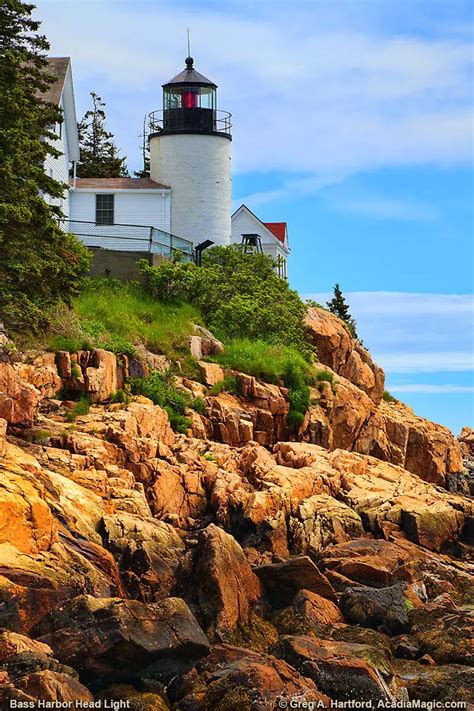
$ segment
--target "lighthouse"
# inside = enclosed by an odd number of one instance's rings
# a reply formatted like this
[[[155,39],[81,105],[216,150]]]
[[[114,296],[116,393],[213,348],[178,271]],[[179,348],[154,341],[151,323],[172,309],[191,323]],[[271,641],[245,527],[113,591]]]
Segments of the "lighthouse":
[[[217,85],[197,71],[192,56],[185,59],[185,69],[163,86],[163,110],[150,113],[149,136],[150,158],[150,178],[171,188],[170,232],[174,235],[192,241],[194,245],[209,240],[218,245],[229,245],[231,240],[231,113],[217,110]]]

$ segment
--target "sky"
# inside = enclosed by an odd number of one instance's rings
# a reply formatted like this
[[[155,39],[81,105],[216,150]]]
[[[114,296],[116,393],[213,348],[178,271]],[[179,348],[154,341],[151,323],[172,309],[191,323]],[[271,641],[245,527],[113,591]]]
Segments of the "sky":
[[[473,79],[474,2],[461,0],[258,0],[183,1],[37,0],[36,14],[51,44],[51,55],[72,57],[78,116],[89,108],[91,91],[97,92],[107,104],[108,125],[132,170],[140,167],[140,135],[144,114],[161,107],[161,85],[185,67],[187,26],[196,68],[219,84],[218,106],[233,113],[233,207],[245,203],[264,221],[287,221],[290,241],[289,281],[304,296],[326,301],[334,284],[339,282],[356,320],[360,337],[386,372],[387,389],[421,415],[450,427],[457,434],[464,425],[474,426],[474,303],[472,298],[474,266]]]

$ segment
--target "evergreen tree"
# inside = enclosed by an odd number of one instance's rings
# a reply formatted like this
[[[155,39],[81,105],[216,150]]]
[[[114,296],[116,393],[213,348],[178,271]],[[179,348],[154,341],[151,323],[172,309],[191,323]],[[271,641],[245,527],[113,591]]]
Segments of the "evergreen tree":
[[[125,163],[126,157],[121,158],[115,144],[113,134],[106,130],[106,121],[105,104],[97,93],[91,92],[93,108],[87,111],[78,126],[81,159],[77,167],[77,177],[127,177],[129,174]]]
[[[345,322],[354,338],[358,338],[357,334],[355,321],[351,316],[349,310],[349,306],[346,302],[338,283],[336,283],[333,290],[334,295],[332,299],[326,303],[329,310],[343,321]]]
[[[143,131],[140,135],[142,142],[140,147],[142,155],[143,164],[143,168],[138,171],[134,171],[134,175],[139,178],[145,178],[150,177],[150,160],[149,143],[146,131],[147,116],[145,115],[143,123]]]
[[[43,102],[41,97],[54,80],[47,75],[46,51],[50,48],[46,38],[38,33],[40,23],[31,19],[33,5],[16,0],[3,0],[0,12],[0,155],[0,319],[9,329],[40,328],[45,322],[45,310],[59,299],[69,300],[76,292],[79,280],[89,265],[89,254],[85,247],[72,235],[63,232],[58,226],[59,208],[47,204],[43,198],[44,193],[56,199],[62,197],[65,186],[45,174],[44,163],[48,155],[58,156],[59,152],[54,147],[51,126],[63,120],[58,106]]]

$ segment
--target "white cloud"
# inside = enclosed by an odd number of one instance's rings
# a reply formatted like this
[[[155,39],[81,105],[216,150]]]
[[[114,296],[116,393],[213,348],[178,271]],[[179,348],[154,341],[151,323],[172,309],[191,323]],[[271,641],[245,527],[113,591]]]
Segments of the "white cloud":
[[[347,292],[345,297],[350,306],[351,313],[356,320],[359,334],[377,362],[385,369],[387,375],[405,373],[467,372],[474,371],[474,298],[470,295],[446,294],[423,294],[396,292]],[[328,292],[302,296],[324,304],[331,296]]]
[[[391,199],[382,197],[377,195],[370,195],[354,197],[342,197],[336,194],[330,196],[326,201],[329,207],[336,212],[347,213],[367,217],[371,219],[398,221],[413,221],[430,222],[436,219],[438,215],[437,211],[433,206],[424,204],[420,202],[412,200]]]
[[[474,370],[474,357],[472,351],[439,351],[390,353],[373,350],[372,354],[376,362],[380,363],[388,373],[427,373],[450,372],[468,372]]]
[[[220,4],[218,10],[193,4],[171,6],[163,2],[112,3],[102,2],[49,2],[39,0],[37,16],[44,19],[44,30],[52,42],[53,54],[71,54],[81,96],[79,102],[83,109],[86,92],[95,88],[107,100],[111,124],[126,153],[137,155],[137,139],[143,114],[161,105],[161,84],[181,68],[185,51],[185,27],[191,25],[197,67],[220,84],[220,106],[234,113],[234,170],[241,173],[252,171],[285,171],[296,176],[307,175],[315,190],[335,174],[345,175],[386,165],[433,164],[444,166],[470,161],[472,154],[471,109],[471,45],[465,33],[435,39],[424,36],[383,36],[381,29],[355,29],[343,13],[325,29],[324,14],[331,4],[318,3],[319,23],[311,20],[312,4],[300,3],[296,12],[289,6],[286,12],[277,4],[265,3],[265,12],[248,14],[237,5]],[[280,200],[280,189],[274,189],[266,199]]]
[[[438,385],[430,384],[404,384],[402,385],[393,385],[389,386],[389,391],[399,393],[411,393],[434,394],[472,393],[474,393],[474,386],[468,385],[458,385],[442,384]]]

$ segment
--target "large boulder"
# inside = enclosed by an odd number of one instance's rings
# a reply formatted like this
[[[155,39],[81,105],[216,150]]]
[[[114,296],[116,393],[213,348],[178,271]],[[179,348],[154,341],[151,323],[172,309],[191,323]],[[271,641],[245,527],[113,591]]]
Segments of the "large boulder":
[[[255,568],[255,572],[262,582],[271,605],[275,608],[282,608],[290,604],[295,594],[300,590],[307,589],[337,604],[337,598],[335,592],[327,579],[308,556],[294,557],[282,563],[260,566]]]
[[[358,433],[354,446],[354,450],[404,467],[424,480],[447,486],[449,475],[461,472],[463,467],[459,444],[448,428],[415,415],[412,409],[401,403],[382,402],[378,408],[367,420]]]
[[[184,660],[196,660],[208,653],[209,645],[208,640],[184,601],[178,598],[168,598],[157,603],[144,604],[138,601],[113,598],[96,598],[84,595],[67,601],[41,620],[34,631],[39,641],[49,645],[59,660],[74,667],[86,678],[100,677],[102,683],[107,681],[133,677],[137,672],[158,659],[165,657],[177,657]]]
[[[393,675],[389,660],[383,652],[368,645],[347,643],[320,639],[307,636],[283,636],[277,648],[277,655],[283,658],[300,672],[314,681],[320,690],[332,698],[340,701],[379,702],[393,702],[396,698],[396,689],[390,682]]]
[[[233,537],[214,524],[211,524],[200,533],[194,571],[193,585],[200,611],[206,624],[221,639],[225,640],[237,627],[248,625],[252,606],[262,598],[262,589],[258,577],[253,573],[242,549]]]
[[[32,425],[41,397],[41,393],[35,386],[30,384],[22,379],[19,372],[8,362],[0,363],[0,417],[4,419],[10,424],[14,425],[27,426]]]
[[[409,625],[408,611],[414,606],[405,593],[405,585],[401,582],[389,587],[382,588],[356,587],[352,588],[348,587],[343,593],[340,600],[340,607],[346,619],[350,622],[358,625],[388,632],[390,634],[399,634],[407,630]]]
[[[156,601],[171,594],[174,585],[176,571],[184,551],[184,544],[175,529],[164,522],[151,518],[145,518],[126,512],[119,512],[103,517],[102,530],[104,544],[114,555],[121,570],[121,575],[128,592],[133,598],[146,602]]]
[[[327,366],[348,380],[366,393],[376,403],[381,401],[384,390],[384,371],[374,363],[366,349],[355,339],[351,335],[346,325],[337,317],[325,309],[313,307],[309,307],[305,321],[310,342],[316,347],[317,356],[321,363]]]
[[[264,711],[272,711],[276,708],[290,708],[290,703],[304,703],[309,700],[324,707],[329,707],[330,699],[320,692],[312,680],[301,674],[286,662],[273,656],[227,645],[218,645],[213,648],[209,656],[198,662],[195,672],[191,672],[180,688],[176,689],[176,696],[171,698],[176,701],[175,708],[179,711],[195,708],[217,711],[253,711],[258,708]]]

